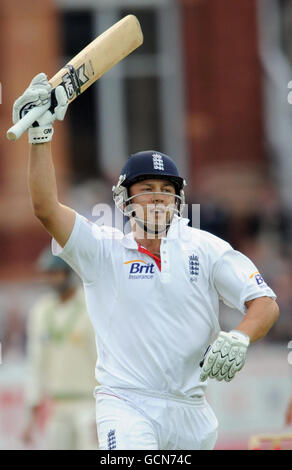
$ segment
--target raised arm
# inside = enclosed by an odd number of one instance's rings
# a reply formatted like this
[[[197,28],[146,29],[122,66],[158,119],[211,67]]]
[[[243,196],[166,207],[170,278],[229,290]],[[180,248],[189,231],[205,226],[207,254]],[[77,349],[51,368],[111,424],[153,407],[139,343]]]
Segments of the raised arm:
[[[51,142],[30,145],[29,164],[28,176],[30,195],[35,216],[37,217],[45,228],[56,241],[63,247],[66,243],[72,231],[75,220],[75,212],[70,208],[61,204],[58,200],[57,186],[54,167],[51,150]]]
[[[14,124],[25,115],[27,111],[34,107],[47,105],[48,109],[28,131],[30,147],[28,178],[32,204],[35,215],[50,234],[63,247],[66,243],[72,231],[75,220],[75,212],[71,209],[61,204],[58,199],[55,171],[51,151],[51,142],[53,134],[53,123],[55,119],[63,120],[68,106],[68,102],[65,90],[62,86],[58,86],[53,92],[45,74],[40,72],[32,81],[21,97],[15,101],[13,109],[13,120]]]

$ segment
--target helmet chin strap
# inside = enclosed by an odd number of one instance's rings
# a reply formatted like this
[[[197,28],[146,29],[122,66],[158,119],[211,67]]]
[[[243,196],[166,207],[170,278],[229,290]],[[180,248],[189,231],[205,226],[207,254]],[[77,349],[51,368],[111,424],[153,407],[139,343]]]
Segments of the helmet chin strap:
[[[180,213],[178,203],[184,203],[183,198],[177,194],[173,194],[177,201],[175,205],[172,209],[172,214],[169,222],[163,224],[148,223],[143,219],[137,217],[135,209],[131,206],[130,201],[138,196],[146,194],[149,195],[149,192],[143,192],[130,197],[123,201],[123,208],[118,206],[121,211],[123,215],[133,219],[138,226],[146,233],[154,235],[158,235],[168,230],[172,222],[175,212],[179,217]],[[169,196],[171,195],[169,193],[159,192],[154,193],[157,194],[163,194]]]
[[[127,198],[126,202],[127,206],[124,210],[124,215],[125,215],[131,218],[132,217],[138,226],[146,233],[154,235],[158,235],[165,232],[169,229],[175,213],[177,212],[179,215],[179,208],[172,208],[172,215],[170,221],[162,225],[161,228],[156,228],[160,224],[150,223],[145,222],[145,220],[137,217],[135,209],[131,209],[131,204],[129,207],[129,202],[136,197],[142,194],[149,194],[149,192],[145,193],[144,192]],[[172,195],[180,202],[182,198],[176,194]],[[169,197],[169,193],[157,192],[156,194],[167,194]]]
[[[145,224],[145,221],[137,217],[136,216],[135,211],[133,211],[130,217],[132,217],[137,225],[146,233],[148,233],[158,235],[168,230],[171,224],[173,217],[173,215],[170,221],[171,222],[166,223],[160,230],[158,229],[153,230],[153,229],[148,226],[151,225],[159,225],[157,224],[148,224],[150,225]]]

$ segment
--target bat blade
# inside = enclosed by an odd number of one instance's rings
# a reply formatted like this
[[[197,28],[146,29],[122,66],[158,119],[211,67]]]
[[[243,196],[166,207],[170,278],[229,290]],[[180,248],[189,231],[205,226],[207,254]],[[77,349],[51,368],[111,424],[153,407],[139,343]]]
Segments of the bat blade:
[[[138,19],[133,15],[128,15],[108,29],[89,44],[79,53],[62,69],[49,81],[53,87],[63,84],[65,88],[69,102],[73,101],[79,94],[84,92],[87,88],[115,65],[141,45],[143,41],[143,37],[140,25]],[[70,71],[73,67],[75,71],[73,80]]]
[[[143,43],[143,34],[138,19],[133,15],[128,15],[116,23],[95,39],[73,58],[49,80],[53,88],[59,85],[63,85],[70,103],[116,64],[127,56]],[[8,140],[17,140],[44,112],[48,106],[34,108],[30,111],[19,121],[7,131],[7,136]]]

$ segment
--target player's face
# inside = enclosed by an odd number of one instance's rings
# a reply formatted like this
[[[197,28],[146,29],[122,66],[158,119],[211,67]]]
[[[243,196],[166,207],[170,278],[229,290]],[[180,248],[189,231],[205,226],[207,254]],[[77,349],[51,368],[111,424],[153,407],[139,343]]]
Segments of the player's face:
[[[156,226],[164,226],[170,222],[174,210],[176,206],[175,189],[174,185],[169,181],[161,179],[149,179],[133,184],[130,188],[130,196],[135,196],[131,201],[131,205],[138,218],[143,219],[146,224],[150,224]]]

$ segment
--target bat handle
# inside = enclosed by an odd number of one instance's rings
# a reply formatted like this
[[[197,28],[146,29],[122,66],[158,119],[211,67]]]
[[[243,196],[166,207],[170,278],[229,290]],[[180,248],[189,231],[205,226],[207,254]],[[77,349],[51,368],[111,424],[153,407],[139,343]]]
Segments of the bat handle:
[[[13,126],[9,128],[6,134],[8,140],[14,141],[18,139],[28,128],[32,126],[32,125],[43,113],[49,109],[50,105],[50,103],[48,103],[48,104],[32,108],[28,113]]]

